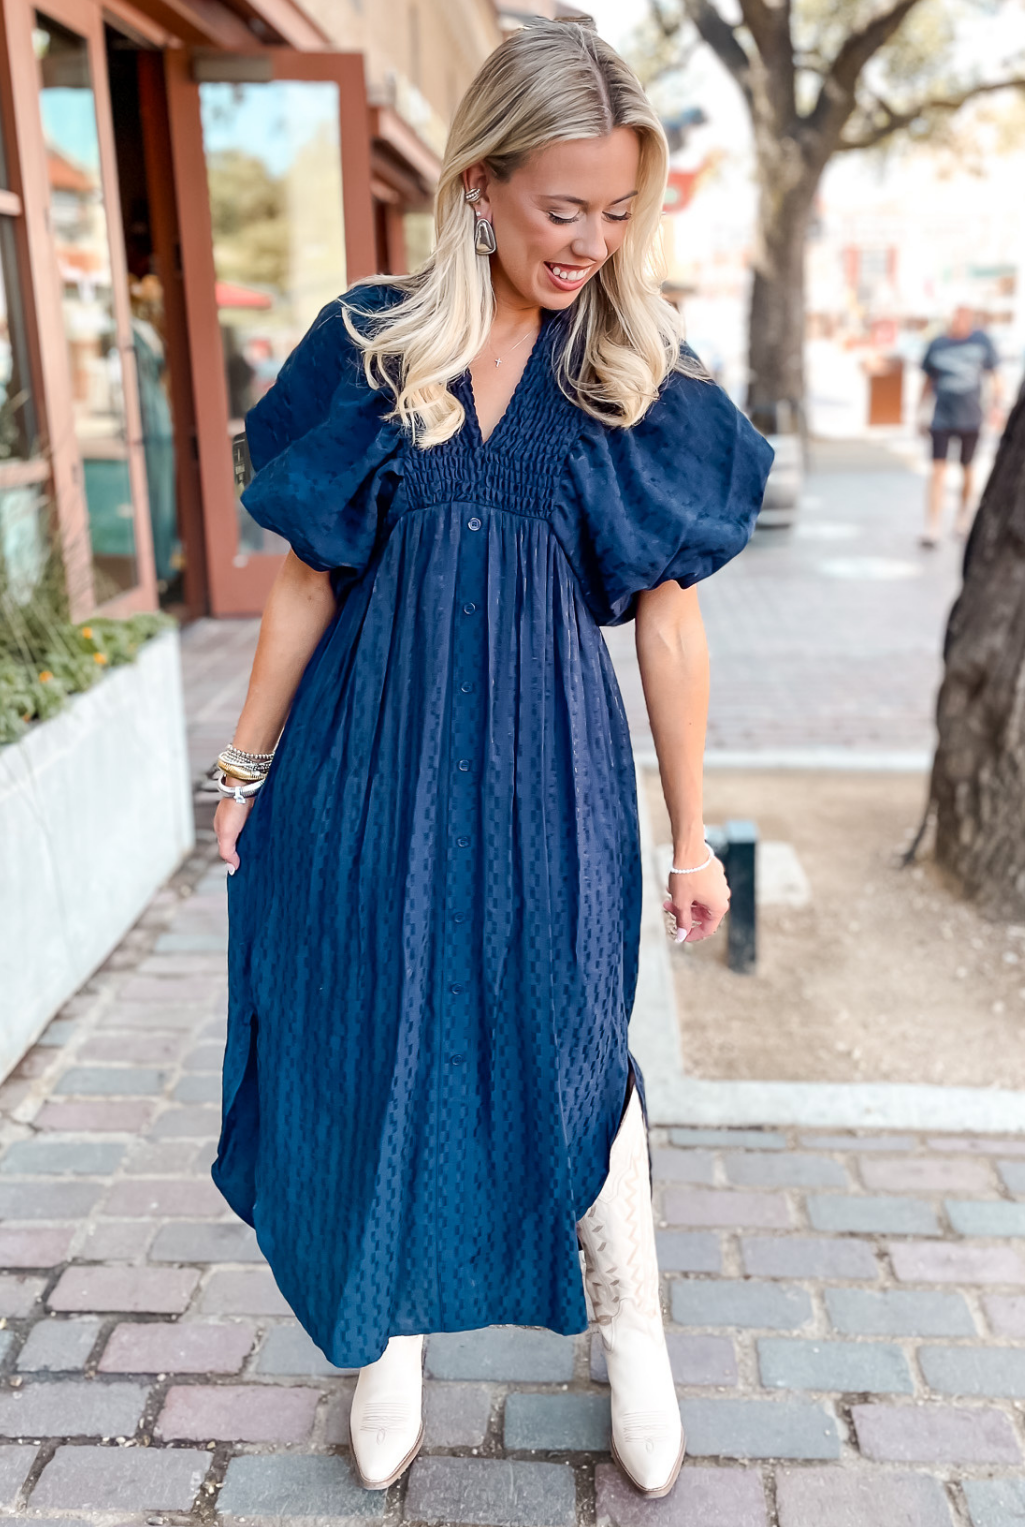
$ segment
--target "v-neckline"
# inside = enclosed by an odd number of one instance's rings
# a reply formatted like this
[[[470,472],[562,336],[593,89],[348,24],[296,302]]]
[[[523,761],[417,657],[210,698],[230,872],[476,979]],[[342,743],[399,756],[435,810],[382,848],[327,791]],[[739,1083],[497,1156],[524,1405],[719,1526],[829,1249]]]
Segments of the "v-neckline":
[[[519,399],[529,374],[541,349],[545,337],[549,310],[542,309],[539,329],[520,375],[505,407],[486,438],[482,435],[471,374],[469,366],[464,373],[466,394],[468,402],[464,402],[467,418],[472,424],[475,445],[483,452],[488,451],[497,435],[501,432]]]

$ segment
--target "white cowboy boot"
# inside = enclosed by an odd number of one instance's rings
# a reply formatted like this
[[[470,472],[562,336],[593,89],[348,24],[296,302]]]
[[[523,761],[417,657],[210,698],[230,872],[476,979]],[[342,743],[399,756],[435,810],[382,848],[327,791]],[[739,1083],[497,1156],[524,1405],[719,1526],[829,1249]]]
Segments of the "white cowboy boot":
[[[419,1450],[423,1440],[422,1395],[423,1336],[392,1336],[381,1358],[360,1370],[350,1412],[350,1440],[357,1471],[363,1488],[380,1491],[393,1483],[407,1468]]]
[[[611,1387],[612,1457],[626,1477],[646,1497],[666,1496],[676,1481],[684,1457],[685,1441],[661,1316],[646,1132],[639,1096],[635,1087],[610,1152],[610,1171],[599,1197],[576,1227],[585,1255],[585,1281],[602,1338]]]

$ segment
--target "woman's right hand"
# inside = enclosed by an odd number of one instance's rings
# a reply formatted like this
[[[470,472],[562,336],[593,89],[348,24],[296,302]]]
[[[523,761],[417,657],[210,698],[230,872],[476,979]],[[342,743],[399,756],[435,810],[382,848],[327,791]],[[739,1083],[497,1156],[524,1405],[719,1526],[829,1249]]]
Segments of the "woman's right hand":
[[[216,810],[213,825],[218,844],[220,858],[227,864],[229,876],[239,867],[240,861],[237,851],[237,843],[250,811],[252,798],[244,803],[240,803],[229,797],[223,797]]]

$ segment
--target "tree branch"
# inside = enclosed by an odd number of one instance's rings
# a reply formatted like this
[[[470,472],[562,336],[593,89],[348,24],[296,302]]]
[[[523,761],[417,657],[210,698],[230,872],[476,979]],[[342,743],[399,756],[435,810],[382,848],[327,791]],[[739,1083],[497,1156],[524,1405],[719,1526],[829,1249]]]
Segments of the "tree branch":
[[[867,149],[877,145],[893,134],[911,125],[925,114],[934,111],[954,113],[969,101],[983,95],[1007,89],[1019,89],[1025,91],[1025,76],[979,84],[954,96],[925,99],[906,111],[896,111],[880,98],[875,99],[875,106],[885,113],[885,121],[855,138],[841,137],[836,146],[836,152],[848,152]]]
[[[814,107],[804,121],[805,136],[817,142],[819,159],[831,152],[856,104],[856,86],[863,70],[871,58],[886,44],[920,0],[898,0],[847,38],[841,46],[823,83]]]
[[[794,41],[791,34],[789,2],[772,4],[767,0],[739,0],[742,20],[753,41],[763,68],[761,85],[779,129],[789,127],[796,114],[796,78]]]
[[[750,60],[737,38],[735,30],[722,16],[710,0],[683,0],[684,9],[704,42],[711,47],[718,57],[740,86],[746,97],[750,97]]]
[[[897,0],[892,6],[875,17],[861,29],[850,34],[839,50],[830,71],[830,78],[842,90],[853,90],[866,64],[890,39],[910,13],[922,0]]]
[[[767,49],[771,51],[777,27],[778,18],[770,9],[765,0],[739,0],[739,6],[744,25],[750,33],[760,54],[765,58]]]

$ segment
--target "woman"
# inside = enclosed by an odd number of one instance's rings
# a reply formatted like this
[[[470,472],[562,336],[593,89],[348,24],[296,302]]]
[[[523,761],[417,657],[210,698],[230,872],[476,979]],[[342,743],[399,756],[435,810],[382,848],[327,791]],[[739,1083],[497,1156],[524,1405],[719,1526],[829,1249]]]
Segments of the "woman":
[[[230,879],[230,1006],[221,1138],[212,1176],[236,1212],[250,1224],[295,1315],[333,1363],[360,1368],[349,1429],[362,1483],[380,1489],[400,1475],[420,1447],[422,1335],[508,1323],[578,1333],[588,1324],[577,1247],[607,1351],[615,1458],[642,1492],[664,1495],[676,1480],[685,1447],[660,1314],[640,1081],[626,1044],[637,969],[641,883],[633,760],[623,706],[599,626],[636,618],[639,657],[676,848],[668,902],[681,938],[710,935],[728,905],[723,872],[703,842],[700,780],[708,668],[694,584],[742,548],[752,528],[772,452],[684,348],[651,269],[666,172],[666,140],[633,74],[585,25],[541,23],[518,32],[487,60],[456,115],[438,191],[436,253],[420,275],[359,284],[323,311],[246,421],[256,476],[243,497],[250,514],[293,546],[267,603],[250,687],[222,788],[260,794],[222,801],[215,826]]]

